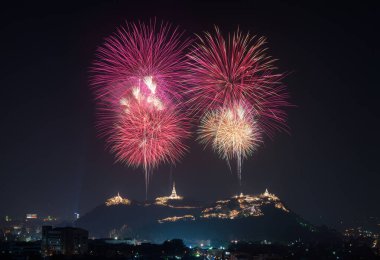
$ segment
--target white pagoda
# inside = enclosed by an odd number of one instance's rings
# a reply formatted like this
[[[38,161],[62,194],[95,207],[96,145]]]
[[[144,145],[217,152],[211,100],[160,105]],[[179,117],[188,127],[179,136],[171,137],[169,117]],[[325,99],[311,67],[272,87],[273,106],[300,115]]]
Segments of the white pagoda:
[[[158,197],[156,198],[155,203],[156,204],[162,205],[166,205],[169,200],[182,200],[183,198],[183,197],[178,195],[175,188],[175,184],[173,181],[173,186],[171,195],[170,196]]]

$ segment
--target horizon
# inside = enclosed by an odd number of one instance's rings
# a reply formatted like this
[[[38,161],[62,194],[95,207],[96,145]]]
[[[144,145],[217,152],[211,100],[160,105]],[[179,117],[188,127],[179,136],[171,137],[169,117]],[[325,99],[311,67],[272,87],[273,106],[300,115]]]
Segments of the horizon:
[[[348,223],[373,216],[379,218],[378,189],[380,182],[380,171],[377,161],[377,150],[380,145],[378,133],[380,129],[379,116],[377,78],[379,36],[377,32],[378,4],[329,4],[320,3],[266,2],[182,2],[166,1],[161,3],[108,1],[99,0],[76,3],[43,3],[7,4],[1,12],[1,30],[4,37],[0,44],[3,51],[0,82],[3,90],[3,117],[0,177],[0,216],[25,216],[28,212],[46,216],[50,215],[65,219],[72,218],[74,213],[86,214],[119,192],[124,197],[141,201],[145,198],[144,171],[115,161],[115,156],[110,153],[104,138],[99,138],[97,109],[90,81],[89,69],[94,62],[96,51],[106,38],[127,21],[148,21],[153,17],[180,27],[188,38],[219,25],[223,33],[233,32],[236,28],[267,38],[268,54],[277,59],[275,66],[287,76],[282,80],[288,89],[293,107],[287,107],[289,133],[278,133],[273,139],[265,138],[265,143],[250,157],[243,162],[241,187],[224,160],[195,141],[195,132],[187,142],[190,151],[175,166],[161,165],[152,173],[147,198],[170,195],[173,181],[180,196],[200,201],[213,201],[241,194],[259,194],[267,188],[276,195],[293,211],[313,224],[338,228],[341,222]]]

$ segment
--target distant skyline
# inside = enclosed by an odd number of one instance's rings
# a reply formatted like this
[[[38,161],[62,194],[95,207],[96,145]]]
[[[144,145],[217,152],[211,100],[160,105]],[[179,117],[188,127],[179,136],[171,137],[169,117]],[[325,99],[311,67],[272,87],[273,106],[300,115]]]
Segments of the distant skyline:
[[[104,140],[100,139],[95,128],[96,111],[89,83],[89,69],[97,47],[125,21],[147,20],[153,17],[180,26],[190,36],[218,25],[225,34],[239,28],[267,38],[270,55],[279,59],[276,64],[281,72],[288,72],[284,82],[296,107],[287,109],[291,134],[279,134],[270,140],[249,159],[243,162],[242,191],[238,186],[237,178],[214,153],[193,141],[189,141],[190,151],[176,167],[164,166],[156,170],[149,187],[149,199],[170,194],[172,181],[175,180],[177,193],[186,198],[209,201],[234,195],[241,192],[255,194],[263,193],[266,188],[278,196],[290,209],[315,224],[330,224],[373,215],[379,217],[378,194],[380,171],[377,160],[380,126],[378,100],[379,93],[378,82],[379,39],[378,28],[379,5],[357,5],[346,3],[341,5],[313,4],[273,1],[266,2],[236,1],[162,2],[82,1],[78,3],[18,3],[1,8],[1,67],[2,109],[0,181],[0,217],[37,213],[68,218],[76,212],[83,214],[117,194],[130,199],[143,200],[145,196],[143,171],[114,162],[114,157],[106,149]]]

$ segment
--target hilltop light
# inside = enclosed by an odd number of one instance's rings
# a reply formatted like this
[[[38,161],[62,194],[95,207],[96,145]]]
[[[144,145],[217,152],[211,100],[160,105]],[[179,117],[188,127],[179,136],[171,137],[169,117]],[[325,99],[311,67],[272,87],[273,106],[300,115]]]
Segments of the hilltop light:
[[[187,214],[189,215],[178,216],[168,217],[163,219],[159,219],[158,222],[160,223],[171,222],[175,222],[179,220],[195,220],[195,217],[192,215],[191,215]]]
[[[184,198],[181,196],[177,195],[175,187],[175,183],[173,183],[173,185],[172,192],[170,196],[158,197],[156,198],[155,203],[155,204],[162,205],[166,205],[169,200],[181,200]]]
[[[131,203],[131,201],[126,198],[121,197],[119,193],[118,192],[117,196],[115,196],[111,198],[110,198],[105,202],[106,206],[121,205],[130,205]]]
[[[234,219],[238,218],[251,216],[252,217],[259,217],[265,214],[261,211],[261,206],[268,204],[273,204],[275,208],[280,209],[286,212],[290,212],[289,211],[275,194],[269,193],[268,189],[266,189],[265,192],[257,195],[246,195],[242,193],[233,197],[238,203],[238,208],[231,209],[225,206],[232,200],[221,200],[217,201],[215,206],[206,208],[202,211],[201,218],[211,218],[230,219]]]

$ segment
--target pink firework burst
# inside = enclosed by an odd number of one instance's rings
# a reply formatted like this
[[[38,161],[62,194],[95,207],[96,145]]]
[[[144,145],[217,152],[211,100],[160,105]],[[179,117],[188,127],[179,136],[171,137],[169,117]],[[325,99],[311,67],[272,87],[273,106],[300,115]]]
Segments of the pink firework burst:
[[[127,23],[125,27],[119,28],[114,35],[106,39],[104,44],[98,49],[97,58],[92,68],[93,76],[91,80],[95,90],[99,114],[98,126],[102,135],[106,137],[111,150],[115,153],[118,161],[122,161],[131,166],[140,167],[144,169],[146,181],[146,193],[150,174],[160,163],[175,163],[181,158],[186,150],[186,146],[182,143],[188,135],[187,118],[180,105],[185,79],[184,73],[187,62],[184,50],[188,45],[188,40],[181,41],[182,34],[165,22],[158,26],[154,20],[148,24],[140,23]]]
[[[191,75],[190,75],[192,87],[186,92],[189,94],[189,102],[195,112],[202,114],[207,111],[230,106],[237,102],[241,102],[249,104],[252,108],[252,113],[260,122],[261,127],[264,132],[271,136],[274,130],[286,130],[286,114],[282,109],[289,105],[287,101],[288,96],[284,87],[281,83],[283,75],[275,72],[275,68],[273,64],[275,60],[266,54],[265,37],[258,38],[249,34],[244,34],[239,30],[226,38],[225,39],[220,31],[216,26],[214,34],[206,33],[202,36],[198,36],[198,40],[188,56],[190,60]]]
[[[142,166],[148,170],[152,170],[162,162],[175,163],[181,158],[187,149],[182,142],[183,138],[189,134],[186,130],[186,121],[172,109],[160,111],[148,109],[145,107],[133,107],[129,112],[120,116],[120,120],[115,126],[115,133],[108,138],[112,145],[112,149],[116,154],[118,160],[125,162],[129,165],[137,167]]]
[[[183,139],[188,136],[187,123],[183,116],[176,113],[175,107],[169,107],[161,110],[154,107],[143,103],[136,105],[126,106],[124,113],[120,113],[120,119],[114,126],[113,132],[109,136],[108,140],[118,160],[135,167],[142,166],[144,170],[146,181],[146,189],[148,186],[150,173],[161,163],[175,163],[183,156],[187,149],[183,143]]]
[[[105,43],[97,49],[97,58],[92,67],[93,76],[90,81],[94,87],[98,99],[109,99],[114,100],[113,96],[117,93],[123,92],[127,89],[134,86],[145,77],[150,76],[160,88],[161,93],[171,98],[180,99],[185,80],[185,76],[184,72],[187,66],[185,51],[189,44],[189,40],[186,39],[182,40],[183,33],[166,22],[158,25],[154,19],[147,24],[143,23],[126,23],[125,27],[120,27],[113,35],[105,39]]]

